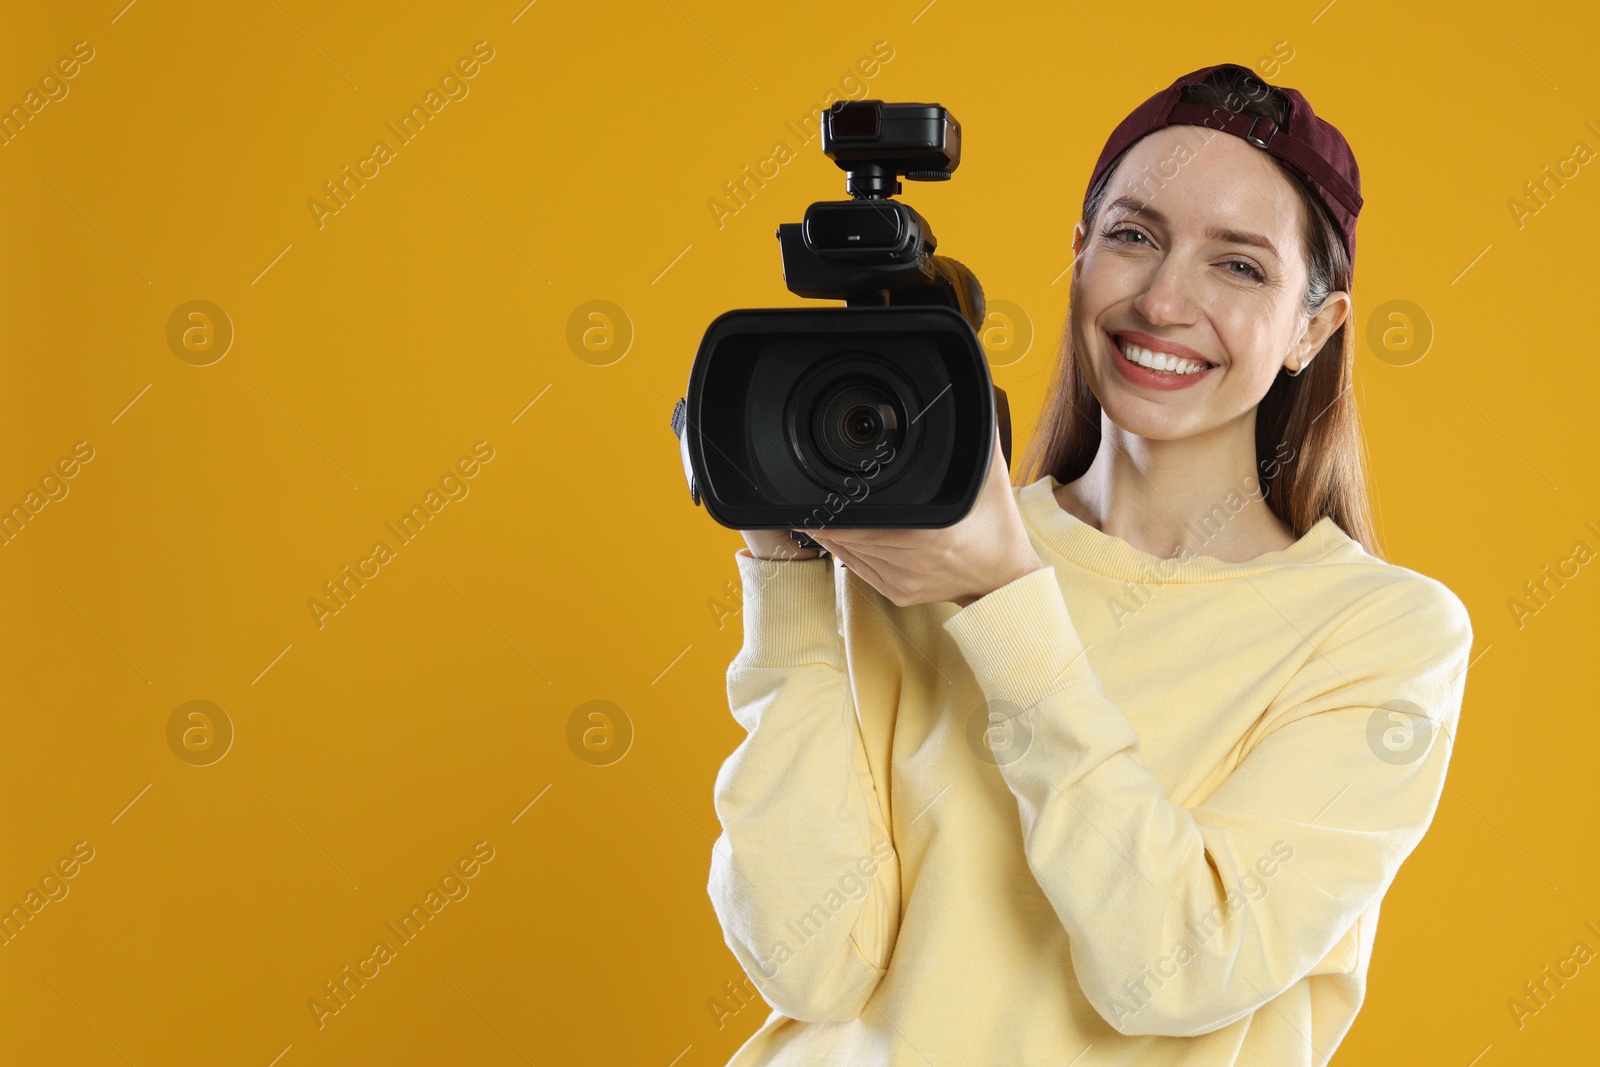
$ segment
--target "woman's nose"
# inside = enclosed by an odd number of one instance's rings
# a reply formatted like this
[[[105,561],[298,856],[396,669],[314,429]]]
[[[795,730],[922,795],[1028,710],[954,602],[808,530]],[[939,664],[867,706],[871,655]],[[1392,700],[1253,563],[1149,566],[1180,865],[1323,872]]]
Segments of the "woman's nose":
[[[1188,323],[1194,319],[1193,289],[1198,267],[1173,256],[1165,256],[1147,278],[1143,290],[1134,300],[1134,308],[1153,325]]]

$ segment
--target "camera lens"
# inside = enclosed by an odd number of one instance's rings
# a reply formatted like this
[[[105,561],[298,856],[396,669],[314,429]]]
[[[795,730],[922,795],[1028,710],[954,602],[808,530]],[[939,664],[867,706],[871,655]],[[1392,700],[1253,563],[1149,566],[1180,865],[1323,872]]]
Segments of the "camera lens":
[[[844,435],[853,445],[863,448],[869,447],[878,436],[884,426],[885,418],[883,414],[871,407],[864,405],[859,405],[848,412],[845,417],[843,431]],[[888,414],[892,417],[892,408]]]
[[[904,420],[893,395],[878,383],[857,379],[837,384],[820,397],[814,409],[813,429],[817,446],[823,458],[840,470],[856,474],[876,463],[884,463],[894,456],[902,441]]]

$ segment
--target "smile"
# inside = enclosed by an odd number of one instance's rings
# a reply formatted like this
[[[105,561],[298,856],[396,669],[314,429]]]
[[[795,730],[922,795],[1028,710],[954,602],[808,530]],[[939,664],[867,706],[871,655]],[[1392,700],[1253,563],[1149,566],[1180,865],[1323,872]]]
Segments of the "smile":
[[[1203,361],[1148,349],[1114,335],[1108,335],[1116,355],[1114,360],[1121,375],[1130,382],[1152,388],[1168,390],[1187,388],[1206,376],[1217,367]]]

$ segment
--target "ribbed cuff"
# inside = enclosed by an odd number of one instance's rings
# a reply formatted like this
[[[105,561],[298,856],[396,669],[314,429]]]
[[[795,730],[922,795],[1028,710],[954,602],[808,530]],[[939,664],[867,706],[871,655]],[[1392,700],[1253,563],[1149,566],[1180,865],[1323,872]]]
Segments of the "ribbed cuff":
[[[834,564],[831,555],[807,560],[759,560],[741,550],[735,554],[741,578],[744,643],[735,661],[750,667],[793,666],[816,662],[845,667],[844,645],[836,614]]]
[[[1068,614],[1054,567],[1046,565],[986,594],[946,619],[942,626],[956,642],[985,695],[1001,719],[1021,713],[1048,696],[1078,682],[1093,678],[1083,645]]]

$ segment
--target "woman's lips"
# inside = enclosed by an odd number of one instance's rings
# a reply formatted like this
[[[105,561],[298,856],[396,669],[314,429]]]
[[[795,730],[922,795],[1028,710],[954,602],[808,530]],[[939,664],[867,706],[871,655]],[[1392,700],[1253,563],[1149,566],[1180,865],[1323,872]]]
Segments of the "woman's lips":
[[[1153,389],[1168,391],[1180,390],[1192,386],[1208,376],[1218,368],[1213,366],[1193,373],[1183,374],[1158,372],[1131,361],[1123,355],[1118,338],[1109,333],[1105,335],[1108,339],[1112,360],[1121,376],[1131,383]]]

